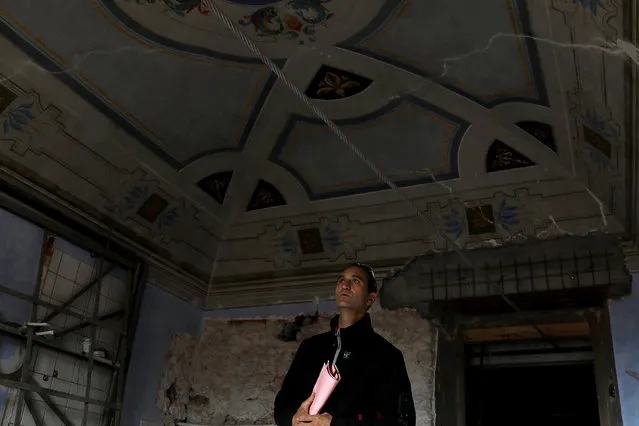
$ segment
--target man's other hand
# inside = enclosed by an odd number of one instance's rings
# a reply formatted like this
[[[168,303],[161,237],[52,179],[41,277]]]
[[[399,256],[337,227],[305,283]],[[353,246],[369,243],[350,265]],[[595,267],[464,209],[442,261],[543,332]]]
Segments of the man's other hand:
[[[310,407],[314,399],[315,395],[314,392],[308,399],[303,402],[295,414],[292,419],[292,426],[330,426],[332,420],[332,416],[330,414],[326,413],[318,415],[310,415],[309,412]]]
[[[309,410],[315,396],[315,393],[312,393],[310,397],[301,404],[297,411],[294,415],[292,419],[292,426],[300,426],[302,423],[300,419],[302,416],[309,417]],[[308,423],[307,421],[303,423]]]
[[[319,415],[308,415],[300,416],[298,425],[309,426],[330,426],[332,421],[332,417],[329,413],[324,413]]]

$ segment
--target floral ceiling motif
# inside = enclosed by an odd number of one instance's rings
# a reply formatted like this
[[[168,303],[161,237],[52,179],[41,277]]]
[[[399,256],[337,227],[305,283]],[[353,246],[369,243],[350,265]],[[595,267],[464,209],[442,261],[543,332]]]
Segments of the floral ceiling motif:
[[[371,85],[373,81],[367,78],[348,71],[342,70],[325,65],[323,65],[318,71],[306,90],[306,95],[312,99],[332,100],[348,98],[364,91]]]
[[[244,26],[253,26],[256,35],[260,37],[285,37],[295,40],[301,44],[307,42],[315,42],[317,29],[320,25],[327,31],[329,19],[335,15],[322,3],[327,3],[332,0],[290,0],[274,6],[262,7],[238,22]]]
[[[42,1],[39,19],[27,3],[5,0],[7,13],[3,29],[11,36],[8,46],[25,52],[14,63],[37,63],[51,72],[41,77],[60,79],[59,93],[46,93],[64,108],[83,111],[81,118],[69,118],[67,134],[52,127],[44,137],[32,133],[39,129],[44,115],[40,102],[0,80],[0,139],[20,141],[28,147],[47,141],[45,155],[26,155],[5,142],[7,156],[57,188],[92,206],[107,198],[103,213],[173,256],[174,260],[208,273],[219,235],[228,230],[248,233],[262,222],[279,226],[283,217],[309,217],[302,225],[290,218],[291,228],[276,238],[281,249],[275,262],[298,266],[310,259],[358,259],[368,247],[389,243],[367,237],[387,230],[399,240],[391,255],[412,255],[406,252],[439,241],[411,241],[414,226],[390,224],[405,211],[375,174],[299,104],[212,14],[212,4],[220,7],[250,37],[334,120],[362,153],[397,184],[421,202],[442,188],[457,197],[472,171],[480,170],[472,186],[510,184],[521,175],[533,176],[557,166],[555,159],[565,154],[568,141],[561,111],[544,93],[558,93],[553,69],[543,74],[533,31],[541,25],[535,8],[525,9],[526,0],[476,2],[441,0],[428,2],[389,0],[99,0],[78,3],[72,14],[64,10],[62,0]],[[539,225],[523,219],[524,206],[508,187],[508,197],[483,197],[473,204],[456,203],[441,209],[440,230],[463,243],[502,238]],[[610,117],[584,104],[574,108],[573,136],[581,150],[608,165],[623,157],[623,119],[616,79],[610,79]],[[353,230],[333,224],[338,212],[377,204],[388,210],[362,210],[362,215],[385,217],[379,224],[364,223]],[[604,16],[603,1],[565,0],[588,20]],[[271,259],[243,239],[229,233],[236,256]],[[603,201],[622,198],[607,188],[587,188]],[[75,107],[76,93],[97,109],[90,113]],[[593,185],[606,181],[597,169],[586,163]],[[469,89],[453,86],[444,76],[471,83]],[[529,167],[521,172],[484,176],[488,172]],[[99,150],[116,145],[125,155],[115,156]],[[139,167],[159,176],[130,177]],[[563,67],[559,71],[569,86],[574,72]],[[266,269],[257,263],[244,273],[263,273]],[[321,208],[330,224],[315,223]],[[469,31],[450,31],[451,22]],[[69,155],[54,162],[49,153]],[[234,270],[230,259],[221,271]],[[16,75],[1,63],[5,75]],[[609,67],[606,75],[622,75]],[[105,141],[91,139],[103,132]],[[496,104],[513,101],[499,110]],[[596,80],[589,87],[602,87]]]
[[[272,57],[287,57],[289,51],[297,45],[315,44],[330,45],[337,44],[361,32],[381,12],[388,13],[383,7],[388,0],[352,0],[348,2],[335,2],[331,0],[287,0],[277,1],[255,0],[232,0],[215,3],[232,20],[257,42],[263,43],[261,47]],[[103,2],[102,6],[116,16],[127,26],[146,38],[156,39],[177,48],[194,47],[210,49],[213,54],[230,54],[253,58],[252,54],[241,45],[211,11],[214,0],[116,0],[112,2]]]

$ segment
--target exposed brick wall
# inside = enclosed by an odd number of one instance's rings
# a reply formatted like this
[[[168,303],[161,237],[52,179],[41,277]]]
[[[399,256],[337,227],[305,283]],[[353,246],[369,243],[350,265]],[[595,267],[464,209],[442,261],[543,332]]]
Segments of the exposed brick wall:
[[[291,319],[234,320],[206,319],[200,340],[182,335],[173,336],[158,394],[158,406],[163,413],[165,425],[173,425],[175,420],[187,420],[193,423],[210,425],[235,424],[273,424],[272,408],[274,399],[299,344],[304,338],[328,330],[331,315],[322,315],[317,323],[303,327],[297,342],[284,343],[276,338],[284,323]],[[371,314],[375,330],[394,344],[403,352],[412,385],[417,414],[417,425],[430,425],[432,417],[433,361],[433,333],[430,323],[411,311],[385,311],[373,307]]]

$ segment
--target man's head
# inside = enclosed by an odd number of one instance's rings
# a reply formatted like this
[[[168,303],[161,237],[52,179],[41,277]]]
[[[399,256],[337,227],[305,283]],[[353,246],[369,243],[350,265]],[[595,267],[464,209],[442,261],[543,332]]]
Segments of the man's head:
[[[373,270],[370,266],[358,263],[354,263],[342,271],[338,279],[335,295],[337,306],[340,310],[345,309],[351,310],[355,313],[363,315],[370,307],[375,302],[377,294],[377,284]]]

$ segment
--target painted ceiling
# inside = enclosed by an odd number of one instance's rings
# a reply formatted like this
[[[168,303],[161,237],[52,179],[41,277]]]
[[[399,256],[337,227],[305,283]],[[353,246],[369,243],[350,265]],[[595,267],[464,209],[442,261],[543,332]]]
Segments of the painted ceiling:
[[[410,257],[454,242],[462,247],[524,235],[533,237],[554,228],[579,233],[597,229],[634,235],[633,179],[637,137],[636,112],[637,69],[627,48],[636,44],[637,6],[630,0],[428,0],[40,0],[22,1],[0,0],[0,156],[5,169],[94,218],[109,218],[126,234],[172,266],[204,293],[232,291],[232,284],[327,267],[353,258],[374,262]],[[253,55],[212,13],[212,6],[220,7],[351,140],[356,147],[428,213],[430,224],[415,222],[414,213]]]

